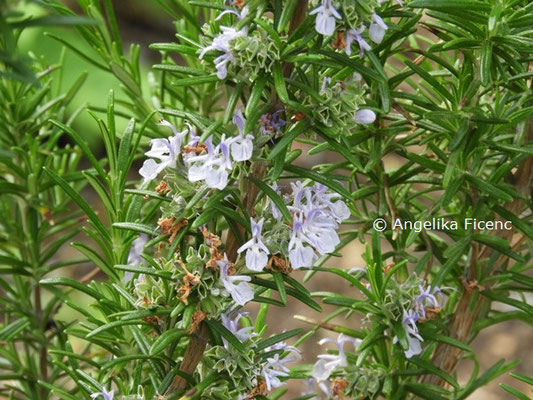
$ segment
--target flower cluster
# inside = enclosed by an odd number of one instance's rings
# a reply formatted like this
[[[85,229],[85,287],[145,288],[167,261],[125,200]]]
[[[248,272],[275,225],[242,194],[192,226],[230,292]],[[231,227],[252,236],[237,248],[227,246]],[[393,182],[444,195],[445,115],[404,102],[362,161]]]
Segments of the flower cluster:
[[[358,43],[361,58],[367,51],[371,50],[371,46],[362,35],[368,29],[368,35],[371,41],[378,44],[382,42],[388,27],[381,17],[376,13],[376,9],[383,2],[378,0],[372,0],[365,2],[365,6],[360,6],[355,2],[348,0],[315,0],[310,3],[316,7],[309,13],[316,16],[315,28],[318,33],[325,36],[330,36],[337,32],[338,38],[334,43],[334,47],[345,51],[348,55],[352,54],[351,47],[353,43]]]
[[[145,181],[154,180],[164,169],[175,169],[179,159],[187,172],[188,182],[195,182],[204,181],[208,188],[223,189],[227,186],[230,174],[234,167],[235,163],[246,161],[252,157],[253,147],[253,136],[249,134],[244,135],[244,118],[240,110],[235,113],[233,120],[239,131],[239,136],[226,138],[224,134],[217,145],[213,145],[213,137],[211,136],[203,143],[199,143],[199,137],[195,135],[193,128],[189,126],[186,130],[179,132],[169,122],[162,120],[159,124],[171,127],[175,135],[168,138],[152,139],[151,148],[145,155],[149,157],[138,172],[144,177]],[[182,147],[183,139],[189,134],[189,140],[186,146]],[[159,164],[153,159],[159,159]]]
[[[280,59],[280,49],[278,43],[271,38],[266,30],[262,27],[258,26],[253,29],[249,26],[245,26],[238,30],[233,27],[221,26],[219,34],[213,35],[213,39],[208,45],[204,47],[200,53],[199,58],[203,59],[207,53],[214,51],[220,53],[214,60],[218,78],[224,80],[227,76],[229,67],[234,66],[234,72],[247,79],[255,79],[262,71],[267,72],[271,71],[274,63]],[[238,21],[242,20],[249,14],[249,9],[245,5],[240,12],[236,10],[225,10],[218,16],[216,20],[220,20],[224,15],[232,14],[237,16]],[[211,35],[209,31],[210,27],[204,29],[206,36]],[[264,19],[265,24],[271,24],[271,19]]]
[[[410,303],[408,307],[402,308],[402,325],[407,337],[408,344],[408,348],[404,350],[404,354],[408,359],[422,352],[421,342],[424,341],[418,330],[417,322],[422,322],[429,317],[429,314],[435,314],[439,312],[443,305],[445,300],[444,295],[439,287],[434,287],[428,286],[426,289],[422,284],[418,284],[418,290],[415,298]],[[398,338],[394,337],[394,343],[398,343]]]
[[[237,352],[223,338],[224,346],[215,346],[208,351],[208,364],[213,363],[212,367],[218,371],[228,372],[235,385],[234,389],[241,390],[245,388],[252,391],[254,387],[263,387],[267,391],[280,387],[284,384],[283,379],[288,377],[289,373],[288,364],[301,359],[300,350],[282,341],[258,351],[256,347],[258,334],[254,332],[252,326],[241,326],[241,320],[248,314],[235,310],[221,315],[221,319],[224,326],[231,333],[249,350],[244,358],[242,353]],[[241,393],[235,393],[241,399],[247,398]]]
[[[272,201],[265,213],[268,220],[268,240],[264,239],[265,216],[258,221],[251,219],[252,238],[238,249],[239,254],[245,252],[245,265],[251,270],[260,272],[267,266],[270,254],[280,254],[287,257],[293,269],[311,266],[317,257],[333,251],[340,241],[337,232],[340,223],[350,216],[350,211],[344,202],[338,198],[338,194],[329,193],[326,187],[318,183],[313,186],[304,187],[301,181],[291,183],[292,195],[284,197],[288,209],[292,215],[292,223],[290,228],[283,223],[281,212]],[[273,190],[280,191],[276,184]]]
[[[311,111],[314,118],[319,121],[327,127],[331,128],[332,133],[337,135],[348,133],[359,125],[365,125],[372,124],[376,119],[376,114],[364,106],[365,102],[363,95],[364,86],[362,78],[360,74],[356,74],[342,81],[333,82],[330,77],[323,77],[319,93],[321,97],[320,101],[314,97],[304,93],[299,93],[302,97],[302,101]]]
[[[248,29],[246,26],[239,30],[232,27],[220,26],[221,33],[214,37],[210,45],[204,47],[199,56],[202,60],[206,54],[211,51],[217,51],[221,54],[216,57],[214,61],[217,72],[218,79],[225,79],[227,75],[228,64],[234,63],[235,59],[234,53],[231,46],[234,40],[240,37],[244,37],[248,34]],[[230,10],[225,11],[220,14],[217,20],[221,19],[224,14],[235,14],[241,21],[248,13],[248,8],[244,7],[240,13],[236,11]]]

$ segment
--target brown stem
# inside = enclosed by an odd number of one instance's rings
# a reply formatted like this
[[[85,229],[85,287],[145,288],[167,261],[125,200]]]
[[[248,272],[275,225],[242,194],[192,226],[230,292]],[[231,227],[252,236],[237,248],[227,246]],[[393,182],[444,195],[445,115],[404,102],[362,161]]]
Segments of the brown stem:
[[[480,315],[481,310],[484,310],[488,300],[483,296],[476,295],[475,291],[480,289],[476,284],[476,261],[490,258],[493,249],[486,246],[479,248],[475,246],[472,253],[472,260],[469,270],[467,282],[450,323],[450,336],[462,342],[467,343],[472,339],[472,329],[475,322]],[[463,350],[439,342],[432,357],[433,364],[441,370],[449,374],[454,372]],[[517,171],[512,177],[513,183],[518,191],[527,195],[533,186],[533,157],[530,156],[520,164]],[[516,215],[521,215],[525,202],[519,198],[505,205],[506,209]],[[446,385],[445,381],[434,375],[428,375],[421,379],[423,383],[442,386]],[[505,268],[508,261],[508,256],[502,255],[497,259],[492,268],[493,272]],[[515,232],[505,230],[503,231],[494,231],[494,234],[510,243]],[[530,120],[528,130],[527,141],[533,141],[533,120]],[[483,289],[489,289],[493,284],[489,284]]]

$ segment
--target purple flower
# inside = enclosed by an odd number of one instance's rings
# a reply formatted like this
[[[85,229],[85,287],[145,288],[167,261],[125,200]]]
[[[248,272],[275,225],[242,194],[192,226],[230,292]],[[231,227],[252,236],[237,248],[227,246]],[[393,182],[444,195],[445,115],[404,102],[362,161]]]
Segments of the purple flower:
[[[114,396],[114,390],[112,390],[108,392],[105,387],[104,387],[101,392],[94,393],[89,396],[93,399],[99,398],[97,397],[102,396],[104,400],[113,400]]]
[[[369,36],[371,40],[375,43],[381,43],[388,28],[388,27],[380,16],[374,13],[372,16],[372,21],[369,28]]]
[[[228,329],[239,341],[243,343],[255,336],[257,336],[257,334],[253,332],[253,327],[245,327],[239,328],[239,322],[241,318],[248,314],[235,310],[231,312],[226,314],[221,314],[222,323],[226,329]],[[223,337],[224,346],[228,349],[228,344]]]
[[[312,376],[318,381],[323,381],[327,380],[336,367],[344,367],[348,365],[346,354],[344,349],[345,343],[351,343],[356,348],[361,342],[361,340],[349,337],[341,333],[337,339],[325,338],[319,341],[319,345],[323,345],[327,343],[332,343],[336,345],[338,354],[322,354],[318,356],[318,360],[315,364],[312,371]]]
[[[371,50],[371,47],[361,35],[364,32],[365,28],[363,25],[360,29],[351,29],[347,31],[346,36],[346,44],[345,51],[350,57],[351,53],[351,44],[355,41],[357,41],[360,47],[360,51],[359,56],[362,58],[365,52]]]
[[[293,346],[288,346],[285,342],[281,342],[266,348],[265,352],[280,350],[284,353],[288,352],[289,356],[283,357],[278,353],[271,357],[267,358],[267,362],[263,367],[261,373],[265,380],[265,382],[269,391],[273,388],[279,387],[283,385],[279,378],[288,376],[289,370],[286,364],[297,360],[301,358],[300,351]]]
[[[281,133],[281,128],[286,125],[286,121],[279,116],[285,111],[283,110],[278,110],[273,113],[267,113],[263,114],[260,118],[260,130],[263,135],[269,135],[275,133]]]
[[[228,275],[229,263],[226,255],[224,255],[224,259],[216,262],[220,269],[220,281],[225,289],[235,302],[237,304],[243,306],[254,298],[254,292],[247,282],[251,281],[251,277],[239,275]]]
[[[317,257],[314,251],[311,247],[304,245],[308,242],[308,238],[305,236],[304,229],[303,215],[295,216],[293,218],[293,232],[288,246],[289,254],[289,259],[291,263],[291,267],[294,269],[298,269],[302,267],[308,267],[312,265],[316,257]]]
[[[365,109],[360,110],[356,111],[354,119],[357,123],[364,125],[371,124],[376,120],[376,114],[371,110]]]
[[[310,16],[311,15],[317,14],[315,28],[318,33],[323,35],[328,36],[332,35],[335,31],[336,22],[335,19],[340,19],[342,18],[338,11],[334,8],[330,0],[322,0],[322,4],[310,12]]]
[[[438,309],[442,308],[445,299],[444,295],[439,287],[432,288],[430,284],[426,289],[421,285],[419,285],[420,295],[415,299],[415,303],[414,307],[416,312],[420,315],[421,318],[425,319],[426,317],[425,309],[428,308]]]
[[[151,140],[151,149],[144,154],[150,158],[144,161],[143,165],[139,171],[139,174],[147,181],[155,179],[161,171],[168,167],[173,169],[176,165],[176,161],[180,151],[182,139],[189,132],[189,128],[179,133],[174,126],[167,121],[161,119],[160,124],[171,128],[174,134],[174,136],[167,139],[161,138]],[[158,164],[153,158],[160,160]]]
[[[268,254],[270,254],[269,250],[262,241],[262,229],[264,221],[264,218],[260,219],[257,223],[251,218],[252,238],[238,249],[239,254],[244,251],[246,251],[246,266],[251,270],[261,272],[268,263]]]
[[[293,191],[293,205],[287,207],[293,212],[293,230],[289,246],[289,257],[293,269],[311,265],[316,257],[315,250],[321,255],[334,251],[340,241],[337,233],[338,223],[349,217],[350,213],[345,203],[340,200],[332,201],[339,196],[335,194],[329,194],[324,186],[318,184],[313,187],[303,187],[301,182],[291,183]]]

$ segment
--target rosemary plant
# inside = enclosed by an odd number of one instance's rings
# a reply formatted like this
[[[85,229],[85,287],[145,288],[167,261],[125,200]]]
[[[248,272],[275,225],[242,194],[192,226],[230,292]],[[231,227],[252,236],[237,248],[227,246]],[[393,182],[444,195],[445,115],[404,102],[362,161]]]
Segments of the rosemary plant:
[[[80,15],[58,0],[37,2],[49,12],[48,20],[24,18],[16,12],[2,14],[0,154],[0,286],[3,319],[0,323],[0,399],[299,399],[467,399],[488,382],[510,376],[497,390],[501,398],[529,399],[533,379],[519,369],[520,360],[502,360],[482,369],[472,343],[483,329],[510,320],[524,321],[523,330],[533,323],[531,262],[533,157],[533,98],[532,94],[533,4],[525,0],[371,0],[364,2],[348,0],[160,0],[152,2],[175,19],[175,41],[150,45],[162,59],[143,77],[140,46],[132,44],[126,53],[115,11],[126,3],[107,0],[78,0]],[[48,34],[65,48],[121,82],[122,92],[102,93],[103,102],[87,108],[100,132],[104,157],[88,146],[83,130],[70,127],[78,114],[65,109],[82,86],[84,75],[68,91],[56,83],[67,65],[49,66],[34,56],[19,58],[15,46],[21,30],[34,24],[72,24],[92,53],[81,50],[64,37]],[[310,328],[287,329],[283,320],[268,327],[267,314],[278,316],[287,305],[302,307],[296,318]],[[363,244],[365,264],[340,269],[341,251]],[[72,245],[83,257],[60,259],[64,245],[80,232]],[[300,347],[305,341],[318,341],[318,356],[314,360]],[[77,311],[78,319],[55,318],[62,306]],[[330,162],[308,167],[305,156],[318,154]],[[94,271],[80,279],[74,267],[85,261]],[[458,376],[463,359],[474,362],[472,374]],[[332,290],[327,283],[335,275],[345,286]],[[312,293],[306,283],[319,280],[324,288]]]

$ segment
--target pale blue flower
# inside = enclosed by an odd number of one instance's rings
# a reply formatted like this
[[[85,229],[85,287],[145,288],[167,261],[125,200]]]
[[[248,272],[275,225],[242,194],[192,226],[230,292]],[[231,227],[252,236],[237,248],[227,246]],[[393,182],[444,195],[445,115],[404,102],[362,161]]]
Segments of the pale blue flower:
[[[171,128],[174,134],[175,135],[167,139],[161,138],[151,140],[151,149],[144,154],[150,158],[144,161],[143,165],[139,171],[140,175],[147,181],[155,179],[165,168],[175,168],[177,159],[179,155],[183,138],[190,131],[187,129],[179,133],[174,126],[167,121],[161,119],[160,124]],[[158,163],[153,159],[157,159],[161,162]]]
[[[423,340],[418,331],[418,328],[416,324],[419,318],[419,314],[413,310],[407,311],[403,310],[402,325],[406,333],[409,345],[408,349],[404,351],[406,358],[410,358],[421,353],[422,352],[421,343]],[[398,341],[397,337],[394,337],[393,343],[399,342]]]
[[[227,74],[227,64],[236,61],[231,51],[230,45],[237,37],[243,37],[247,35],[247,28],[245,27],[238,31],[234,28],[230,27],[220,26],[222,33],[215,37],[210,45],[205,47],[200,53],[199,58],[202,59],[207,52],[215,50],[223,53],[214,60],[217,76],[221,80],[226,78]]]
[[[278,222],[281,221],[282,217],[282,213],[281,212],[274,202],[269,198],[270,211],[273,216]],[[276,182],[273,182],[270,186],[279,196],[281,193],[281,191]]]
[[[235,310],[231,312],[226,314],[221,314],[222,323],[226,329],[228,329],[240,342],[244,343],[246,342],[255,336],[258,334],[253,332],[254,327],[243,327],[239,328],[239,322],[243,316],[248,314]],[[223,337],[224,346],[228,349],[228,343]]]
[[[303,229],[304,235],[308,243],[312,245],[318,252],[321,255],[332,252],[336,249],[335,248],[340,242],[339,238],[336,232],[337,225],[333,219],[323,210],[315,208],[306,213],[303,225]]]
[[[365,28],[363,25],[360,29],[351,29],[347,31],[346,36],[346,43],[345,52],[349,55],[351,55],[351,45],[354,41],[358,42],[360,49],[359,57],[363,58],[365,51],[371,50],[371,47],[362,36],[361,34],[364,32]]]
[[[127,263],[129,265],[137,265],[141,264],[143,260],[140,255],[144,252],[144,248],[148,241],[148,234],[142,233],[132,242],[128,256]]]
[[[313,190],[314,191],[312,201],[313,205],[318,208],[322,208],[328,210],[337,222],[341,222],[349,218],[351,214],[349,209],[344,201],[340,200],[340,195],[336,193],[328,193],[326,186],[319,183],[315,183]]]
[[[102,396],[103,398],[103,400],[113,400],[114,396],[114,390],[111,390],[108,392],[105,387],[104,387],[101,392],[94,393],[89,396],[93,399],[99,398],[97,397]]]
[[[311,266],[316,257],[315,250],[321,255],[332,252],[340,242],[337,232],[338,223],[349,217],[350,213],[345,203],[338,199],[338,194],[328,194],[324,186],[318,184],[313,187],[304,187],[300,181],[291,183],[293,194],[293,204],[287,207],[293,214],[293,229],[288,248],[289,252],[289,259],[293,268],[297,269],[306,266]]]
[[[318,33],[323,35],[328,36],[332,35],[335,31],[336,23],[335,19],[340,19],[342,18],[338,11],[333,7],[331,0],[322,0],[322,4],[310,12],[310,16],[311,15],[317,14],[315,28]]]
[[[373,110],[363,109],[361,110],[357,110],[355,114],[354,120],[358,123],[363,125],[372,124],[376,119],[376,115]]]
[[[268,262],[268,254],[270,254],[269,250],[262,241],[262,231],[264,220],[264,218],[260,219],[257,223],[251,218],[250,218],[252,234],[252,238],[238,249],[239,254],[246,250],[246,265],[249,269],[257,272],[262,271]]]
[[[375,13],[372,16],[372,21],[369,28],[369,37],[373,42],[378,44],[382,42],[385,34],[388,29],[388,27],[380,16]]]
[[[136,266],[141,264],[143,260],[141,256],[144,250],[144,248],[148,241],[148,236],[142,232],[132,243],[130,249],[128,256],[127,263],[129,265]],[[131,280],[133,276],[133,272],[127,271],[124,274],[124,282],[127,282]]]
[[[291,263],[291,267],[294,269],[298,269],[302,267],[310,267],[317,257],[312,247],[306,245],[309,241],[304,232],[304,227],[303,214],[293,216],[293,232],[288,246],[289,254],[289,259]]]
[[[240,162],[249,160],[252,156],[253,150],[253,136],[249,134],[244,136],[244,130],[246,121],[242,113],[242,109],[238,109],[235,113],[233,117],[233,122],[237,127],[239,132],[238,136],[230,139],[230,148],[232,159],[236,162]]]
[[[254,292],[247,282],[251,281],[251,276],[235,275],[228,275],[229,266],[229,262],[226,255],[224,255],[224,259],[216,262],[220,269],[220,282],[236,304],[243,306],[254,298]]]

